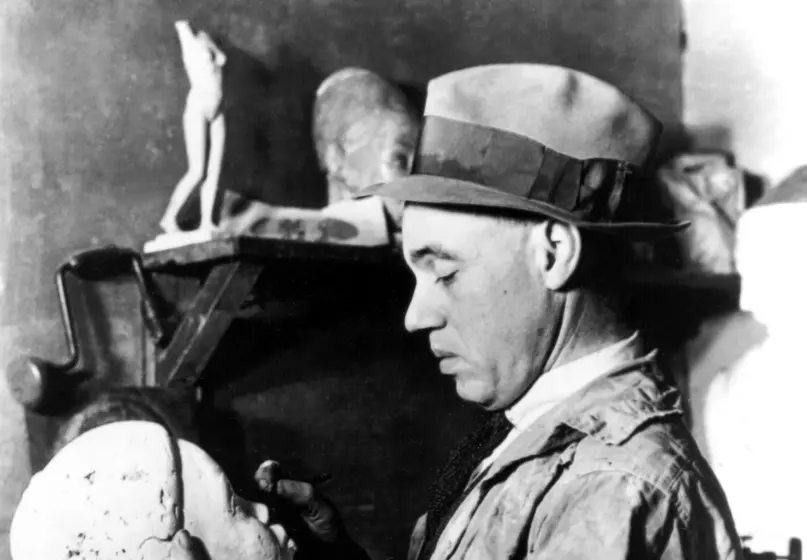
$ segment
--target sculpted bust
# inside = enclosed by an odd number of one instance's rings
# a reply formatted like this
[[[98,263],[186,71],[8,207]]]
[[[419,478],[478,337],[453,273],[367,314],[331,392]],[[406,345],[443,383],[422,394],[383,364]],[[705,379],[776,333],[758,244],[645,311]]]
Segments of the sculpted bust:
[[[409,174],[420,129],[420,118],[402,91],[392,83],[376,73],[360,68],[344,68],[327,77],[317,90],[314,108],[314,141],[320,165],[327,175],[329,204],[348,199],[365,187]],[[400,209],[392,200],[385,200],[385,206],[395,221],[399,223]]]

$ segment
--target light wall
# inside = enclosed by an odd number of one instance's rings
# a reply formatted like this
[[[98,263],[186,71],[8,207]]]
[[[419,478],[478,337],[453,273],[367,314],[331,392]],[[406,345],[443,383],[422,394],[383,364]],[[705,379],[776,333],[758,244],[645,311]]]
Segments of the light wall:
[[[804,69],[804,55],[807,51],[807,33],[803,25],[807,18],[807,2],[799,0],[684,0],[684,14],[688,45],[684,61],[684,120],[702,146],[732,149],[743,168],[764,176],[775,184],[798,166],[807,164],[807,73]]]

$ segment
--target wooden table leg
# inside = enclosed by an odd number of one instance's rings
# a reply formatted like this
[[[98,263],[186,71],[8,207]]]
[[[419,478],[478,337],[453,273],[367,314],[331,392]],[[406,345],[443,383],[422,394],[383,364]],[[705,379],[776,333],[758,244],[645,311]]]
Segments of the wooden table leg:
[[[167,346],[164,350],[157,353],[156,374],[156,382],[157,386],[180,387],[190,387],[198,382],[215,350],[243,304],[250,294],[263,268],[262,264],[235,261],[221,263],[212,268],[204,283],[200,288]]]

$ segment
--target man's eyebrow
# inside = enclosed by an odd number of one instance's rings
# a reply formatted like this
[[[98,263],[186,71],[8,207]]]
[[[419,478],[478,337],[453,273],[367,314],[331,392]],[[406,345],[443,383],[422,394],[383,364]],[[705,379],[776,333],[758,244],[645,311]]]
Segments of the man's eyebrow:
[[[461,259],[458,254],[447,249],[440,245],[434,244],[430,244],[409,252],[409,258],[413,263],[417,263],[427,257],[433,257],[441,259],[456,261]]]

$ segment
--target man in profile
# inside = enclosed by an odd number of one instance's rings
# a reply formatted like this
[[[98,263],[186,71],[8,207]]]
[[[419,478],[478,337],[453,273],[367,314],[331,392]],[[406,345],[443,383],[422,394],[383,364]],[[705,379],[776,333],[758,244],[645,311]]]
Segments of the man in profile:
[[[381,196],[405,202],[402,229],[404,257],[417,282],[404,322],[408,330],[426,333],[442,373],[453,378],[459,396],[489,412],[489,422],[460,443],[434,484],[428,509],[415,528],[408,557],[413,560],[474,558],[741,559],[741,546],[721,487],[685,426],[679,392],[669,385],[619,303],[620,277],[629,241],[650,241],[674,234],[687,224],[650,223],[625,215],[628,197],[636,208],[650,186],[641,173],[650,161],[662,128],[654,117],[615,88],[591,76],[565,68],[536,64],[501,64],[464,69],[436,78],[429,85],[423,126],[411,175],[363,191],[362,196]],[[308,484],[281,479],[277,492],[298,507],[319,547],[342,558],[363,556],[339,523],[337,511]]]

